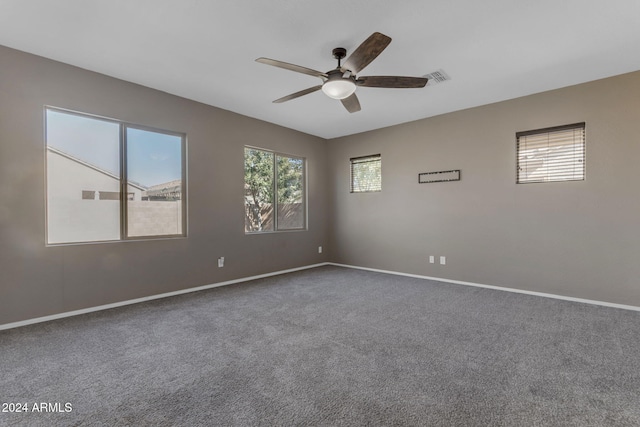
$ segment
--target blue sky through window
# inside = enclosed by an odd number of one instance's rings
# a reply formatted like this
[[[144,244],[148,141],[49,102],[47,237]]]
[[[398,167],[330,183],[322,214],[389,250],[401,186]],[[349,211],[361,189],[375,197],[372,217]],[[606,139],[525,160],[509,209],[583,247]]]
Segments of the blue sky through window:
[[[111,122],[47,109],[47,145],[60,150],[74,157],[98,167],[115,175],[120,175],[119,152],[119,123]]]
[[[142,184],[148,187],[159,184],[181,179],[181,147],[182,137],[132,128],[127,128],[127,139],[128,179]]]
[[[118,176],[120,175],[120,123],[52,110],[47,110],[47,145],[57,149],[78,159]],[[148,187],[167,182],[181,179],[182,158],[182,137],[134,128],[127,128],[127,147],[128,179]]]

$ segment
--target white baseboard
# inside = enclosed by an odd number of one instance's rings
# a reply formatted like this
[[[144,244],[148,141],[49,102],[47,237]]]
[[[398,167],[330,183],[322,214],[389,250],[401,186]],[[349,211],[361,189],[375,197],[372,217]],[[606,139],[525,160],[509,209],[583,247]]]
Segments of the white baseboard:
[[[537,296],[609,307],[635,311],[640,311],[640,307],[594,300],[585,299],[525,290],[495,286],[428,276],[358,266],[328,262],[321,263],[268,273],[242,278],[186,289],[124,301],[77,310],[5,324],[0,324],[0,330],[10,329],[79,315],[163,298],[239,283],[309,269],[329,265],[409,277],[462,285]]]
[[[622,309],[634,311],[640,311],[640,307],[595,300],[592,300],[532,291],[475,283],[428,276],[385,270],[335,263],[325,263],[328,265],[364,270],[389,274],[429,280],[468,286],[478,287],[496,290],[537,296],[595,305]]]
[[[139,298],[103,305],[46,316],[5,324],[0,324],[0,330],[4,330],[54,320],[104,310],[110,309],[133,304],[194,292],[249,281],[288,273],[327,265],[329,263],[321,263],[317,264],[284,270],[242,278],[191,288]]]

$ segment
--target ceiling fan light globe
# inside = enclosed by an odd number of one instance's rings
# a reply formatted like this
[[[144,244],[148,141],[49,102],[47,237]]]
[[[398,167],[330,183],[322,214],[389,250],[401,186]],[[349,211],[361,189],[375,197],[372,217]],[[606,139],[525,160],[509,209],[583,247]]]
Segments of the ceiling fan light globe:
[[[322,91],[328,96],[334,99],[344,99],[348,97],[354,93],[356,89],[356,85],[353,81],[346,79],[335,79],[333,80],[329,80],[324,83],[322,87]]]

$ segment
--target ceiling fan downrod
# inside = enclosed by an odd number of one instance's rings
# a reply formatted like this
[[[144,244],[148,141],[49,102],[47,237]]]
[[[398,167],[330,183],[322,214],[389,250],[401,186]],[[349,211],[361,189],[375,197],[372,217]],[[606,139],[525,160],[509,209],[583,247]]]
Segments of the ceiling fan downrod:
[[[338,64],[337,69],[341,68],[341,60],[346,57],[346,52],[347,52],[345,48],[337,47],[339,48],[334,48],[332,51],[333,56],[338,60]]]

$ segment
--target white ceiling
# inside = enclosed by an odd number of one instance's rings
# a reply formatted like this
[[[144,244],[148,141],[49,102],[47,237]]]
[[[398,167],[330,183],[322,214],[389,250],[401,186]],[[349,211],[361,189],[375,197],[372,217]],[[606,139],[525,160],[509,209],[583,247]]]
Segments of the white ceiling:
[[[0,44],[12,47],[325,138],[338,137],[619,74],[640,70],[640,1],[636,0],[437,0],[315,0],[0,0]],[[391,45],[359,75],[398,75],[421,76],[442,68],[453,80],[421,89],[357,88],[362,110],[350,115],[340,103],[318,92],[279,105],[270,101],[320,83],[320,79],[254,62],[261,55],[325,72],[337,66],[330,50],[344,46],[350,53],[375,30],[392,37]]]

